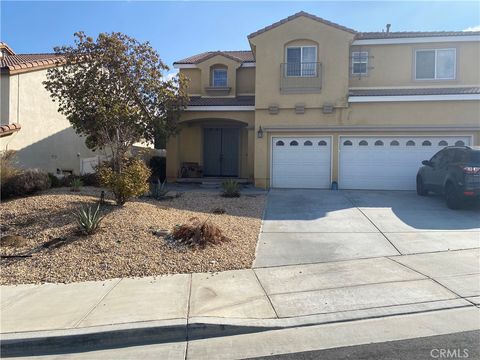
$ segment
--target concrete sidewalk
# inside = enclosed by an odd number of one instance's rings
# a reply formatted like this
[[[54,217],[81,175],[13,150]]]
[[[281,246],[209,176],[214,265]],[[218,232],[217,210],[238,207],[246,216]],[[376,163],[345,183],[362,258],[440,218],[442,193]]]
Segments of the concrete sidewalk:
[[[1,334],[74,329],[99,326],[154,321],[182,324],[191,323],[203,323],[263,326],[287,326],[323,323],[431,310],[473,306],[480,303],[479,249],[466,250],[332,262],[324,263],[230,271],[213,274],[186,274],[166,276],[156,278],[120,279],[85,283],[1,286]]]

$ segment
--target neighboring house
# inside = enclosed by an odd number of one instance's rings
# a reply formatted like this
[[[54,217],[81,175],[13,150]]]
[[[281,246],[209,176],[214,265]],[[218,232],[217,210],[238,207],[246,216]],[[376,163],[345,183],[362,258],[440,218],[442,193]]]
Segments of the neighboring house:
[[[303,11],[247,36],[252,51],[225,51],[207,52],[178,61],[173,65],[190,79],[190,105],[181,118],[179,135],[169,138],[167,146],[167,175],[170,180],[179,179],[188,163],[199,164],[205,177],[234,177],[250,179],[257,187],[302,188],[329,188],[334,180],[341,189],[414,189],[416,172],[422,160],[430,158],[435,152],[447,145],[480,145],[480,32],[391,32],[388,25],[386,32],[362,33],[330,22]]]
[[[0,43],[0,118],[1,122],[0,131],[0,140],[1,150],[15,150],[17,154],[17,161],[20,166],[26,168],[38,168],[53,173],[80,173],[83,166],[91,170],[91,161],[97,159],[97,154],[91,151],[85,146],[84,139],[77,135],[66,118],[57,111],[59,105],[53,102],[48,91],[44,87],[42,83],[46,78],[47,69],[54,66],[58,56],[54,54],[17,54],[4,43]]]

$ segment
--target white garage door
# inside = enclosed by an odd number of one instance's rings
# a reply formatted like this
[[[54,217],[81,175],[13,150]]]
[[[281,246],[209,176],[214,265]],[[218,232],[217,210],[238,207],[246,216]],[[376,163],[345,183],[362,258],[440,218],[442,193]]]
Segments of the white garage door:
[[[327,137],[276,137],[272,139],[272,187],[281,188],[329,188],[331,179],[331,139]]]
[[[405,136],[389,137],[377,137],[341,136],[340,141],[340,152],[339,187],[343,189],[366,189],[389,190],[414,190],[416,185],[416,174],[423,160],[429,159],[438,151],[448,145],[470,145],[470,137],[455,137],[451,136],[439,137],[409,137]]]

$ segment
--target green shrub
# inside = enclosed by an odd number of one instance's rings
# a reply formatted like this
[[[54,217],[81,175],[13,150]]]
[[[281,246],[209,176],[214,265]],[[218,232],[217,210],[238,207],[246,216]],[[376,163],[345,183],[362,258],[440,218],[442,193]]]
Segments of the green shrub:
[[[60,178],[55,175],[51,173],[48,173],[48,174],[52,188],[57,188],[65,186],[65,182],[64,178]]]
[[[70,190],[73,192],[79,192],[82,186],[84,185],[82,180],[79,178],[73,178],[70,183]]]
[[[84,174],[80,176],[80,178],[85,186],[89,186],[98,187],[100,186],[100,181],[99,181],[97,173],[91,173],[89,174]]]
[[[166,186],[167,185],[166,181],[162,182],[158,179],[157,180],[157,181],[151,183],[151,187],[150,192],[151,197],[156,198],[154,199],[159,199],[165,196],[169,191]]]
[[[155,156],[151,157],[149,164],[152,174],[152,180],[154,181],[158,180],[162,183],[165,181],[166,177],[166,157]]]
[[[115,172],[109,164],[104,164],[99,167],[98,172],[98,176],[101,184],[111,190],[114,195],[117,205],[123,205],[130,197],[138,196],[148,192],[149,188],[148,181],[151,174],[150,169],[146,166],[144,162],[138,159],[130,159],[125,162],[121,173]]]
[[[15,151],[11,150],[6,150],[1,152],[0,157],[0,168],[1,174],[0,172],[1,184],[2,186],[6,183],[13,177],[19,174],[20,170],[15,167],[15,159],[16,155]]]
[[[239,197],[240,195],[240,186],[238,182],[234,180],[227,180],[222,183],[222,185],[223,191],[222,196],[227,197]]]
[[[74,213],[75,218],[78,226],[80,230],[83,234],[90,235],[94,234],[99,228],[100,223],[104,219],[100,212],[100,204],[94,210],[92,206],[83,207]]]
[[[45,190],[51,187],[51,183],[48,174],[40,170],[34,169],[27,169],[10,178],[2,187],[2,197],[3,199],[11,197],[20,196],[24,196],[33,194],[39,191]]]

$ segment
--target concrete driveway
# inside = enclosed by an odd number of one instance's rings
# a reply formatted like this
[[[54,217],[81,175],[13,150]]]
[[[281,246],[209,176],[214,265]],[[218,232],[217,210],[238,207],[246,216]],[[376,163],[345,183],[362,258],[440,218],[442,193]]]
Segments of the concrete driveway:
[[[419,197],[414,192],[400,191],[340,191],[318,190],[284,190],[276,189],[270,191],[254,264],[256,268],[264,267],[314,263],[412,254],[476,248],[480,247],[480,207],[476,206],[461,210],[451,210],[446,207],[443,199],[437,196]]]

